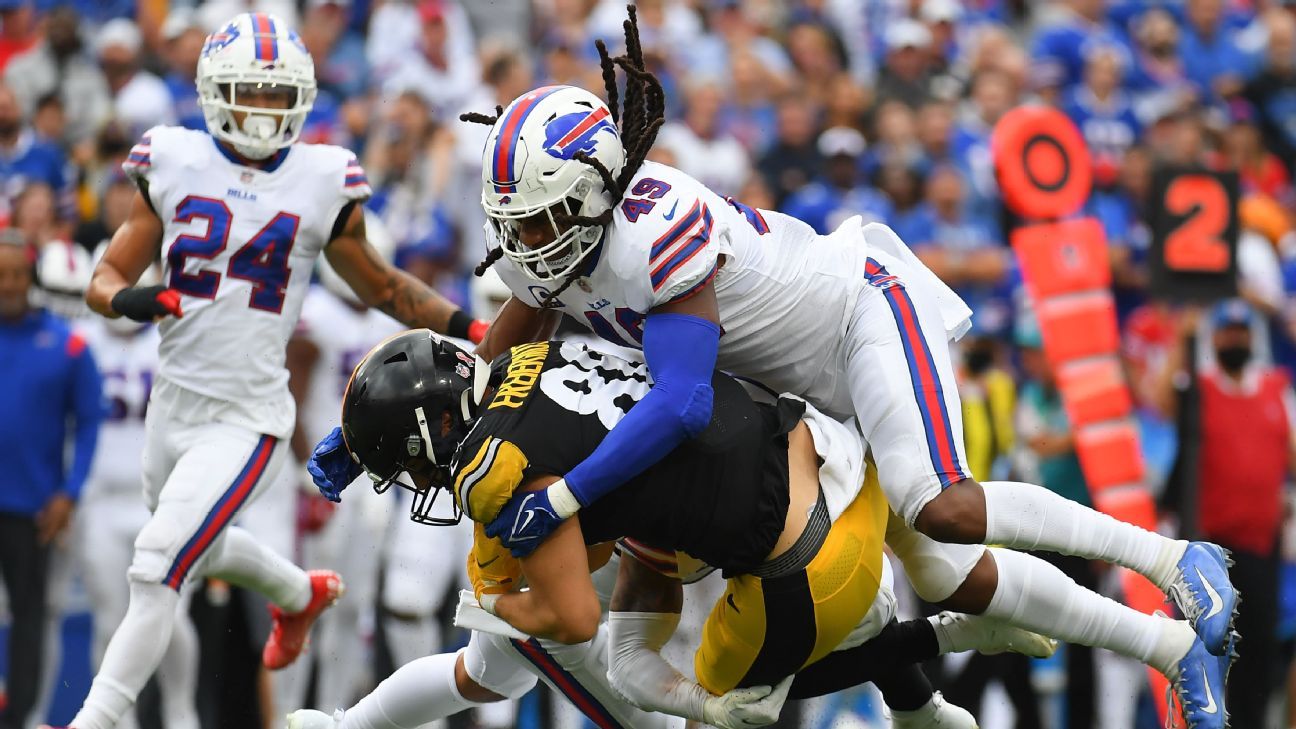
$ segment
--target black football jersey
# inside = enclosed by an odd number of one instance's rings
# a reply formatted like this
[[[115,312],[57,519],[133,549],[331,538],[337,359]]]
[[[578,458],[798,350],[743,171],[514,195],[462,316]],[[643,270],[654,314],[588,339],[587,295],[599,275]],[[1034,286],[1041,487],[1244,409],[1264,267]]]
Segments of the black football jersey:
[[[586,542],[593,544],[628,536],[659,548],[683,551],[729,573],[740,573],[758,565],[773,547],[783,527],[788,506],[787,435],[805,410],[800,401],[780,400],[777,405],[756,404],[737,381],[719,372],[711,380],[715,393],[712,419],[705,432],[681,445],[661,461],[578,513]],[[543,342],[517,346],[492,363],[491,383],[497,388],[452,462],[455,495],[466,515],[478,522],[490,522],[521,484],[542,475],[562,476],[591,454],[615,424],[651,389],[651,378],[645,364],[564,342]]]

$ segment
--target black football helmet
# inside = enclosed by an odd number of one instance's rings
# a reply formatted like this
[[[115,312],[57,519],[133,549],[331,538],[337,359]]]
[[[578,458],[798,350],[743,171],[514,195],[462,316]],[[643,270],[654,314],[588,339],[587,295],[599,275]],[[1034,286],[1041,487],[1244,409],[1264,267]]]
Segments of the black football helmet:
[[[441,490],[451,488],[450,462],[461,440],[466,437],[476,417],[477,405],[490,370],[480,359],[424,328],[395,335],[375,347],[355,368],[343,398],[342,431],[347,448],[373,481],[375,492],[384,493],[393,482],[414,493],[410,519],[423,524],[448,525],[459,523],[462,514],[451,496],[450,516],[432,516],[432,507]],[[398,477],[407,472],[420,475],[433,484],[423,489]]]

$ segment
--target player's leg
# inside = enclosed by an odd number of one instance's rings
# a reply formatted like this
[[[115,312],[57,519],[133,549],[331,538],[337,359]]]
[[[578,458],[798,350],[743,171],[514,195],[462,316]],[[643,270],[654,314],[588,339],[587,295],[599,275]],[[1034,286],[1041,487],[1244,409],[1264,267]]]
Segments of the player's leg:
[[[427,656],[405,664],[352,707],[332,715],[308,710],[295,712],[289,716],[288,729],[403,729],[422,725],[488,702],[520,698],[534,687],[537,680],[529,664],[521,660],[506,638],[473,632],[467,647],[455,653]]]
[[[313,568],[332,566],[346,576],[347,592],[320,620],[315,630],[318,706],[333,707],[349,704],[355,699],[365,679],[367,661],[364,637],[369,627],[367,613],[372,611],[377,581],[379,542],[370,535],[362,522],[363,512],[360,508],[338,509],[321,532],[303,538],[303,564]]]
[[[440,650],[443,638],[436,616],[446,598],[451,596],[453,588],[463,580],[463,569],[472,541],[472,524],[466,520],[454,526],[435,527],[415,523],[408,518],[406,509],[402,507],[396,514],[387,554],[382,591],[382,604],[387,614],[384,629],[389,647],[397,666]]]
[[[264,483],[268,483],[281,459],[274,458],[278,440],[227,424],[189,425],[150,418],[148,451],[154,455],[145,459],[146,499],[156,505],[153,515],[137,537],[134,556],[129,572],[130,594],[127,612],[110,642],[83,708],[71,724],[78,729],[110,729],[134,702],[139,691],[158,666],[171,638],[181,588],[214,548],[219,553],[232,552],[226,526]],[[310,601],[309,579],[299,570],[283,575],[283,581],[295,582],[280,591],[279,598],[297,605]],[[156,465],[165,464],[172,453],[179,454],[159,489],[152,488]],[[264,560],[265,556],[249,548],[244,556],[249,563]],[[251,572],[270,572],[274,567],[263,563],[249,566]]]
[[[871,284],[863,287],[850,327],[846,366],[852,402],[894,510],[911,526],[939,541],[968,544],[998,544],[1019,549],[1041,549],[1116,563],[1141,573],[1175,598],[1213,651],[1222,654],[1235,597],[1219,547],[1172,540],[1100,513],[1034,485],[1010,482],[977,483],[967,470],[958,393],[939,303],[920,287],[909,288],[906,264],[877,251],[869,264]],[[1205,617],[1216,601],[1222,608]]]
[[[199,729],[200,723],[195,704],[199,669],[199,640],[197,631],[189,617],[189,607],[194,588],[192,583],[182,590],[176,607],[175,620],[170,639],[157,674],[161,697],[162,724],[167,729]]]

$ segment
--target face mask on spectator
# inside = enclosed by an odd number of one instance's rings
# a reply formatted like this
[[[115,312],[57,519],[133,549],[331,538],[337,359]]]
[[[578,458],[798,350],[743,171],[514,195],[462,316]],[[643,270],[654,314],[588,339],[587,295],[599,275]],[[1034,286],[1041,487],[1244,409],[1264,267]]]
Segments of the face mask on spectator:
[[[1216,357],[1222,368],[1228,373],[1237,373],[1248,363],[1252,355],[1250,347],[1245,345],[1233,345],[1217,349]]]

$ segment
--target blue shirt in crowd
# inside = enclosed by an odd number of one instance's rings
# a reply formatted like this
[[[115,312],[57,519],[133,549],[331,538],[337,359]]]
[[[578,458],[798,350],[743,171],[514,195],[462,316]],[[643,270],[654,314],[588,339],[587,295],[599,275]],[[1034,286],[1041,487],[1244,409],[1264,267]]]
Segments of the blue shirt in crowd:
[[[90,466],[104,412],[100,375],[83,338],[72,332],[67,322],[44,310],[35,310],[16,322],[0,320],[0,443],[6,444],[0,451],[0,512],[35,515],[56,492],[63,492],[75,499],[79,496]],[[72,456],[69,464],[65,456],[69,424],[74,428]]]

